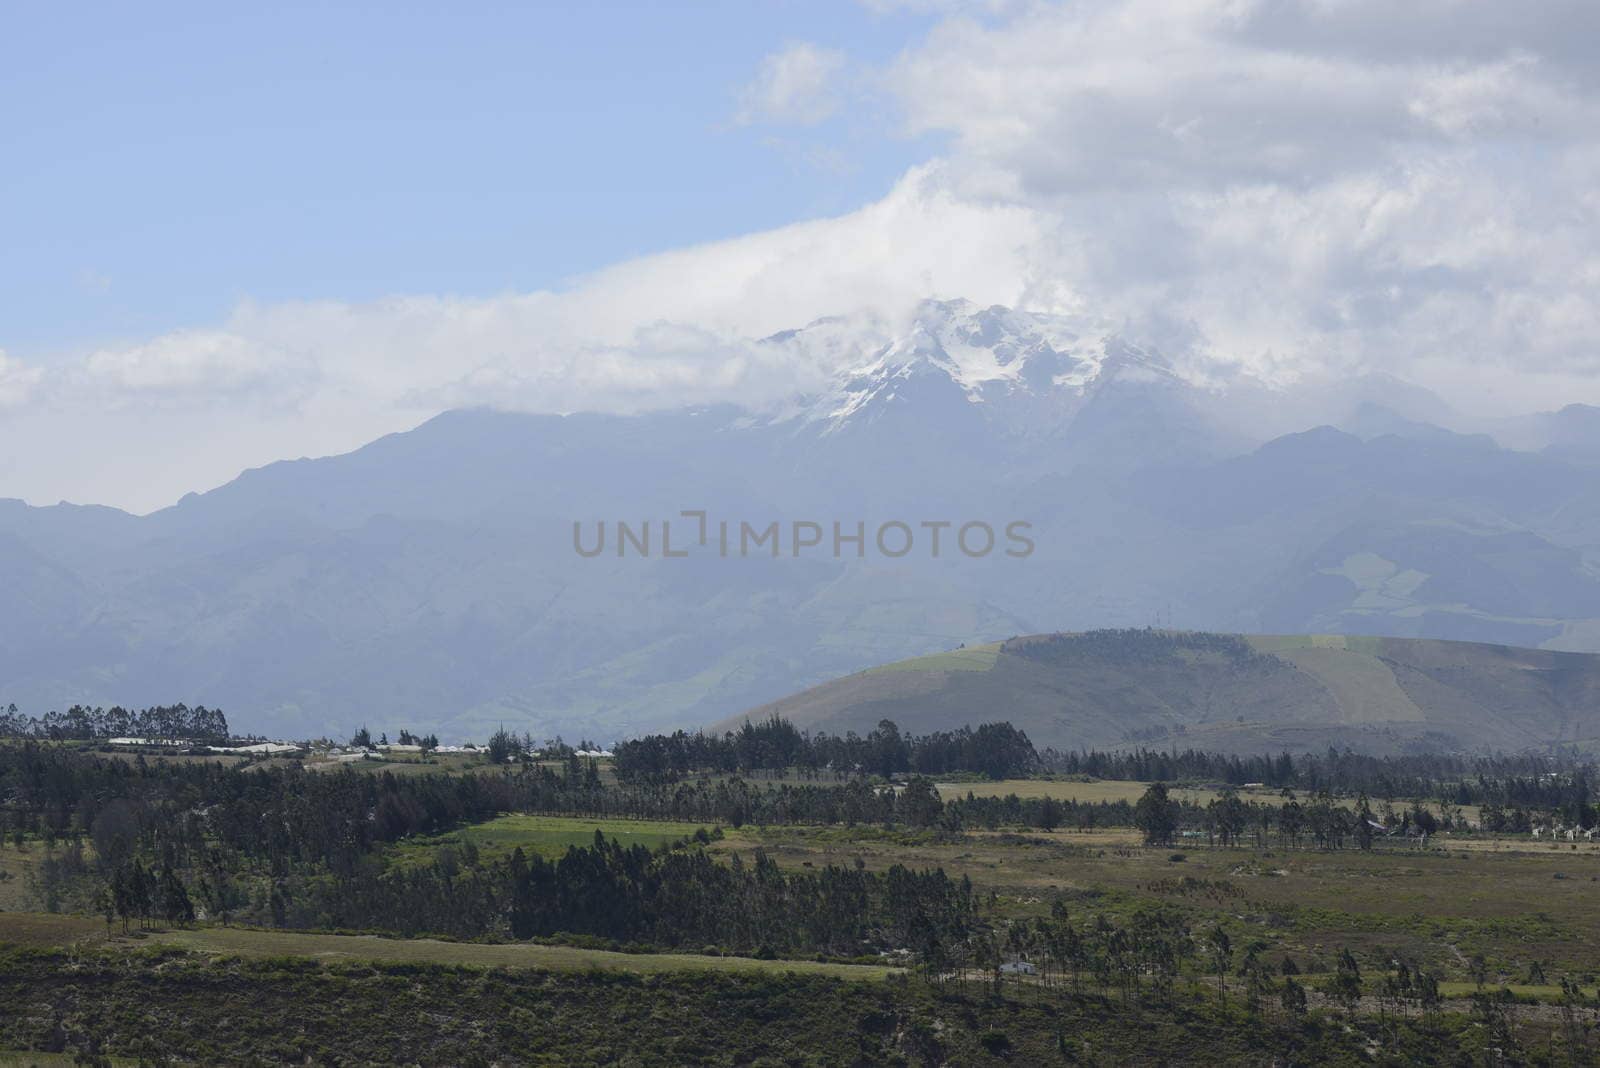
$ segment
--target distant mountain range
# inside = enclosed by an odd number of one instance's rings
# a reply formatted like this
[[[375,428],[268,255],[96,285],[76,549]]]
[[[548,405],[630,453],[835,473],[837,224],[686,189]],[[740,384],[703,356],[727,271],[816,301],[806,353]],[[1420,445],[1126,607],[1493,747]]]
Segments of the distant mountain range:
[[[903,329],[857,318],[829,319],[755,343],[760,356],[836,368],[830,388],[770,410],[698,409],[620,416],[454,411],[344,456],[277,463],[144,518],[100,507],[0,505],[0,699],[34,712],[80,703],[206,703],[267,734],[345,733],[360,723],[478,737],[497,726],[606,739],[637,730],[708,723],[873,664],[1029,633],[1155,624],[1243,632],[1376,634],[1461,639],[1569,650],[1600,650],[1600,410],[1576,407],[1488,426],[1468,426],[1427,393],[1384,378],[1274,386],[1216,365],[1173,362],[1092,321],[954,303],[930,303]],[[954,541],[962,524],[981,522],[998,535],[995,551],[970,559]],[[652,533],[651,555],[616,556],[617,521]],[[1006,556],[1005,527],[1026,521],[1032,554]],[[865,553],[833,555],[833,523],[847,538],[861,523]],[[590,545],[607,522],[606,551],[589,559],[574,550],[574,523]],[[741,523],[779,534],[741,557]],[[796,523],[814,524],[819,544],[795,555]],[[688,557],[662,557],[664,521],[679,552],[694,534]],[[719,554],[724,521],[732,551]]]
[[[1544,750],[1554,745],[1591,751],[1600,746],[1600,656],[1472,643],[1359,636],[1249,636],[1144,629],[1030,636],[892,663],[827,683],[746,713],[755,719],[778,715],[809,731],[865,734],[884,718],[918,734],[1001,717],[1026,732],[1040,749],[1186,747],[1237,753],[1319,752],[1329,747],[1374,753]],[[716,725],[717,730],[735,728],[744,715]]]

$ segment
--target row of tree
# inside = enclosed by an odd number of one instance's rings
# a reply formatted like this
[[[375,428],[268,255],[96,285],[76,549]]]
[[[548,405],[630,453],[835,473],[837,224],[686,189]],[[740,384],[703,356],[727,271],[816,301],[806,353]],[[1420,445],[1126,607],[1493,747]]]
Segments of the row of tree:
[[[1133,808],[1132,824],[1142,832],[1147,845],[1172,845],[1181,828],[1197,824],[1211,842],[1225,846],[1248,844],[1266,847],[1275,833],[1279,845],[1295,849],[1308,844],[1320,849],[1371,848],[1379,839],[1392,837],[1425,838],[1441,830],[1466,829],[1464,821],[1447,810],[1442,820],[1417,802],[1399,814],[1387,802],[1376,813],[1364,794],[1349,805],[1322,791],[1302,803],[1291,791],[1284,791],[1280,805],[1246,801],[1230,787],[1203,807],[1174,801],[1164,783],[1156,782],[1147,789]]]
[[[399,864],[386,871],[368,865],[341,878],[307,872],[275,881],[263,921],[284,925],[391,931],[405,935],[440,934],[463,938],[502,937],[516,938],[585,937],[616,943],[699,950],[707,946],[742,954],[859,956],[938,940],[954,943],[969,937],[978,917],[970,882],[952,880],[940,870],[916,871],[896,865],[883,872],[831,865],[814,871],[784,871],[758,850],[751,863],[734,854],[730,864],[717,861],[703,847],[708,834],[654,851],[638,846],[625,847],[597,831],[592,846],[572,847],[555,860],[518,851],[496,859],[467,856],[447,845],[428,863]]]
[[[885,719],[864,737],[850,731],[843,736],[805,733],[776,714],[761,722],[746,720],[739,729],[720,736],[679,731],[669,735],[653,735],[627,741],[616,746],[614,766],[619,777],[630,780],[652,777],[681,777],[698,772],[725,773],[792,769],[810,772],[826,769],[845,774],[862,774],[886,777],[905,774],[942,775],[967,772],[999,779],[1027,774],[1038,766],[1039,757],[1025,733],[1006,723],[989,723],[919,736],[902,732],[894,722]]]
[[[221,710],[197,706],[193,708],[181,704],[130,710],[117,706],[110,708],[74,706],[63,712],[52,711],[41,717],[24,716],[13,703],[0,712],[0,738],[91,741],[122,737],[214,743],[226,740],[230,735],[226,718]]]
[[[1329,791],[1351,796],[1363,793],[1376,799],[1425,798],[1460,806],[1491,804],[1551,809],[1594,804],[1595,767],[1591,759],[1578,753],[1492,755],[1422,754],[1375,756],[1331,749],[1322,754],[1238,756],[1193,749],[1165,751],[1145,748],[1113,752],[1045,750],[1040,756],[1041,769],[1049,773],[1122,780],[1211,783],[1239,786],[1254,784],[1310,792]]]

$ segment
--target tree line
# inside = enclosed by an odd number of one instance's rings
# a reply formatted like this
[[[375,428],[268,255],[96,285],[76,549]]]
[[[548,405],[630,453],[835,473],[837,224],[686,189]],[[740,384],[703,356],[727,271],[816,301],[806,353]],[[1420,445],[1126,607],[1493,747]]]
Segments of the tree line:
[[[807,773],[827,769],[840,773],[888,777],[904,774],[940,775],[967,772],[999,779],[1027,774],[1038,766],[1038,755],[1026,734],[1007,723],[989,723],[919,736],[902,732],[894,722],[884,719],[864,737],[848,731],[844,736],[804,732],[776,714],[763,721],[746,720],[737,730],[718,735],[679,731],[669,735],[651,735],[618,744],[613,765],[619,778],[636,779],[651,776],[681,777],[698,772],[724,773],[797,768]]]
[[[170,706],[158,706],[132,711],[115,705],[110,709],[75,705],[64,712],[50,711],[40,718],[21,714],[15,704],[8,705],[0,715],[0,738],[64,741],[94,741],[120,737],[129,737],[196,742],[221,742],[230,736],[226,717],[220,709],[209,709],[202,705],[193,708],[181,703]]]
[[[737,854],[726,864],[707,853],[708,833],[658,848],[624,846],[596,831],[594,842],[552,859],[518,850],[494,859],[442,846],[431,861],[401,865],[385,872],[369,866],[342,877],[311,873],[275,881],[264,921],[282,926],[377,930],[407,935],[439,934],[462,938],[587,938],[615,944],[767,956],[823,955],[852,958],[936,940],[956,942],[966,939],[978,921],[972,885],[949,878],[942,870],[914,871],[898,864],[883,872],[832,865],[813,871],[784,871],[758,849],[750,863]]]
[[[1140,747],[1132,750],[1064,752],[1046,748],[1040,755],[1040,769],[1048,773],[1123,780],[1212,783],[1240,786],[1252,784],[1310,792],[1329,791],[1353,796],[1362,792],[1374,798],[1422,797],[1457,805],[1497,805],[1554,808],[1590,801],[1595,773],[1593,761],[1576,753],[1491,755],[1427,754],[1376,756],[1329,749],[1321,754],[1240,756],[1193,749],[1164,751]]]
[[[941,795],[924,775],[893,788],[858,778],[838,783],[761,783],[739,777],[607,781],[595,761],[572,754],[560,765],[518,764],[470,775],[376,773],[345,768],[319,772],[295,764],[250,766],[111,759],[65,747],[26,742],[0,746],[0,834],[37,835],[49,842],[92,834],[100,855],[138,852],[186,868],[207,850],[219,848],[263,861],[276,871],[310,861],[338,872],[352,870],[377,846],[411,836],[432,834],[508,812],[671,820],[707,825],[879,825],[953,834],[1010,827],[1050,830],[1140,826],[1140,805],[1125,800],[1092,802],[1044,797]],[[1290,848],[1358,848],[1381,836],[1469,830],[1460,809],[1342,798],[1327,790],[1270,799],[1246,798],[1228,787],[1209,804],[1170,798],[1161,786],[1173,836],[1189,831],[1219,844],[1278,843]],[[1514,830],[1567,815],[1563,809],[1488,806],[1482,812],[1483,830]],[[1570,813],[1570,825],[1594,826],[1597,812],[1586,802]]]
[[[1008,640],[1003,647],[1004,653],[1046,663],[1075,661],[1090,657],[1117,664],[1145,664],[1167,662],[1187,652],[1223,657],[1235,666],[1251,666],[1280,670],[1287,666],[1276,657],[1256,651],[1244,637],[1230,634],[1175,631],[1145,627],[1141,628],[1102,629],[1070,634],[1056,634]]]

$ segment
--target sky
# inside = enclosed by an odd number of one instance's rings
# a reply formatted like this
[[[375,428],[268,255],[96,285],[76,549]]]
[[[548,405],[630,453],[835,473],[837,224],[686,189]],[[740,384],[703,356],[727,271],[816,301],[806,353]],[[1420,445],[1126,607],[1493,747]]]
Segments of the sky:
[[[1600,7],[1586,0],[1524,5],[1450,0],[1074,0],[1059,4],[1015,0],[746,0],[694,4],[224,5],[25,5],[10,10],[0,48],[0,497],[104,503],[146,512],[275,459],[343,451],[452,407],[481,403],[535,411],[632,410],[714,400],[762,406],[806,386],[813,371],[755,360],[748,341],[828,314],[898,314],[927,296],[1092,314],[1169,353],[1194,352],[1269,378],[1382,371],[1429,386],[1463,410],[1498,414],[1600,399],[1600,63]]]

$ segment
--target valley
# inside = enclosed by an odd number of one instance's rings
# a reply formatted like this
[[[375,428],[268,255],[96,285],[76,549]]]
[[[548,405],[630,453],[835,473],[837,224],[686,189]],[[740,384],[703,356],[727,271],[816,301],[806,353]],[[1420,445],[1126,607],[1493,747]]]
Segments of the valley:
[[[521,1056],[575,1064],[682,1057],[708,1063],[781,1062],[799,1051],[875,1064],[1054,1062],[1245,1064],[1270,1056],[1352,1066],[1378,1055],[1411,1063],[1455,1064],[1490,1032],[1501,1047],[1557,1064],[1587,1064],[1600,1007],[1600,842],[1550,828],[1600,826],[1586,757],[1250,756],[1144,750],[1076,753],[1067,766],[1169,769],[1174,781],[1055,772],[1005,724],[913,734],[878,726],[869,736],[804,735],[773,718],[713,740],[636,738],[605,759],[512,752],[509,765],[465,753],[313,768],[302,754],[216,763],[161,752],[102,754],[83,742],[0,743],[9,833],[0,853],[0,992],[15,1011],[0,1017],[0,1049],[19,1064],[32,1052],[136,1060],[158,1047],[181,1059],[384,1061],[394,1040],[432,1061]],[[363,1026],[342,1029],[321,1010],[301,1011],[288,1031],[273,1016],[306,999],[362,1008]],[[705,764],[684,774],[641,770],[681,741]],[[819,769],[818,754],[863,752],[885,773]],[[736,1028],[707,1006],[748,1002],[769,1007]],[[981,649],[952,662],[986,671],[1010,653]],[[974,769],[1017,761],[1032,772],[998,779]],[[175,1013],[218,1026],[174,1032]],[[941,762],[937,781],[909,769]]]

